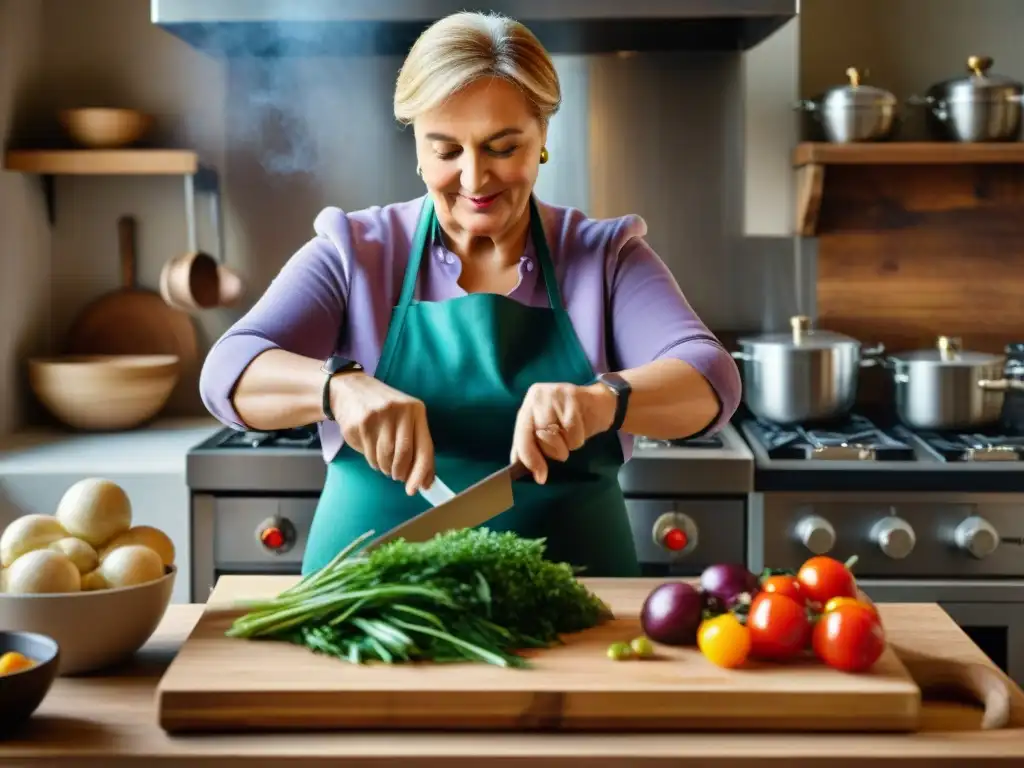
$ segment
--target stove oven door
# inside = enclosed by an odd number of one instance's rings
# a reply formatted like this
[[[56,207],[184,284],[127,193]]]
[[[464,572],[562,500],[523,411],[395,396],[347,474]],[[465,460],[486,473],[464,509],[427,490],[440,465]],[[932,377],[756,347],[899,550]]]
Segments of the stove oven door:
[[[857,583],[875,602],[936,602],[990,659],[1019,685],[1024,685],[1024,582],[972,582],[968,581],[950,582],[927,581],[921,582],[896,582],[865,580]]]

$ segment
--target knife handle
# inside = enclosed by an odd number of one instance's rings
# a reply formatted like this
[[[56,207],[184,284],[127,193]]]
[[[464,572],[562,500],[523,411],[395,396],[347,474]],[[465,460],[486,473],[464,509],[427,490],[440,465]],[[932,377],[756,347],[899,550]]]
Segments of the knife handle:
[[[529,471],[521,461],[518,460],[509,466],[509,476],[512,481],[520,480],[530,475]]]

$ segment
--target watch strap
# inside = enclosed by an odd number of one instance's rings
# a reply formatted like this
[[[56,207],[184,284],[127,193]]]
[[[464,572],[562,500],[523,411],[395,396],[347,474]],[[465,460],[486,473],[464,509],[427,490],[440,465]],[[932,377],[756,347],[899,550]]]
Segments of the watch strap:
[[[361,365],[355,361],[340,355],[332,355],[321,365],[321,370],[325,375],[322,391],[322,409],[325,419],[329,421],[337,421],[331,405],[331,382],[338,373],[363,370]]]
[[[612,372],[597,375],[596,380],[610,389],[616,396],[616,409],[612,424],[608,431],[617,433],[622,427],[626,417],[631,389],[630,384],[619,374]]]

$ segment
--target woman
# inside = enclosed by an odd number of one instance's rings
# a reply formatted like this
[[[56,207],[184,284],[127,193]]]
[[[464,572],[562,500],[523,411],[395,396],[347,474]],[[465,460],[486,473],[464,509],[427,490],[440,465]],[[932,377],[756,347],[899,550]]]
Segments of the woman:
[[[218,419],[239,429],[273,430],[318,423],[329,471],[304,554],[303,574],[321,567],[357,536],[371,529],[381,533],[428,507],[417,491],[431,487],[435,475],[458,492],[514,460],[521,460],[534,479],[516,490],[516,505],[487,525],[529,537],[547,537],[549,557],[574,564],[593,576],[633,576],[639,570],[617,474],[636,434],[672,439],[717,429],[731,418],[740,398],[739,374],[731,357],[693,313],[669,271],[643,239],[647,226],[636,216],[594,221],[578,211],[539,203],[532,195],[540,164],[546,163],[545,132],[560,103],[559,81],[549,56],[527,28],[501,16],[463,13],[444,18],[425,31],[410,51],[397,80],[393,106],[398,120],[414,127],[419,168],[428,194],[416,200],[349,213],[328,207],[314,221],[316,235],[292,257],[253,308],[218,341],[205,361],[200,384],[205,404]]]

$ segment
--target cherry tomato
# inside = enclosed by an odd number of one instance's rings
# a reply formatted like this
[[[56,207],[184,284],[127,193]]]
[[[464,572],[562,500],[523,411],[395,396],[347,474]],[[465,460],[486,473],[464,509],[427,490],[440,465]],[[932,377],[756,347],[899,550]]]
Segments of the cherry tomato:
[[[846,597],[837,597],[829,600],[826,604],[823,613],[829,613],[844,605],[852,605],[861,606],[866,608],[877,614],[877,610],[873,604],[856,598]]]
[[[806,561],[800,569],[797,576],[806,599],[822,605],[836,597],[848,597],[855,598],[857,594],[856,583],[852,574],[844,564],[832,558],[824,556],[816,556]]]
[[[704,656],[717,666],[725,668],[736,668],[745,662],[751,650],[751,636],[749,631],[734,615],[726,613],[704,621],[699,626],[697,636],[697,644]]]
[[[814,628],[812,643],[815,655],[829,666],[847,672],[860,672],[869,669],[882,654],[885,648],[885,634],[878,615],[865,605],[839,605],[833,611],[823,615]]]
[[[746,623],[751,635],[751,654],[757,658],[777,660],[795,657],[807,648],[811,633],[811,625],[803,604],[780,593],[761,592],[752,602]]]
[[[778,575],[769,577],[761,584],[761,591],[771,593],[782,594],[802,604],[806,601],[799,581],[793,576]]]

